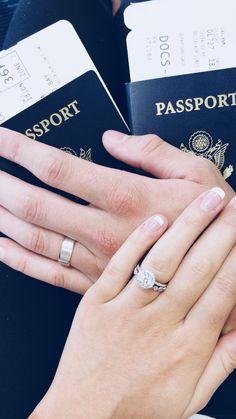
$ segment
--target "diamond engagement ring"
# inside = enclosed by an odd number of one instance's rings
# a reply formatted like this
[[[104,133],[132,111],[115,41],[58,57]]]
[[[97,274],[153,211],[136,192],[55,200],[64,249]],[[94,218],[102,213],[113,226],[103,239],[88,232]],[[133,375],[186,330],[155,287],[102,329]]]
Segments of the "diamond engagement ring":
[[[62,243],[62,244],[58,260],[59,263],[69,268],[71,260],[74,248],[75,242],[75,241],[69,238],[65,238]]]
[[[144,289],[151,289],[155,291],[160,293],[164,292],[167,288],[167,284],[160,283],[156,281],[155,276],[153,273],[147,270],[143,270],[139,265],[135,268],[134,273],[135,277],[140,287]]]

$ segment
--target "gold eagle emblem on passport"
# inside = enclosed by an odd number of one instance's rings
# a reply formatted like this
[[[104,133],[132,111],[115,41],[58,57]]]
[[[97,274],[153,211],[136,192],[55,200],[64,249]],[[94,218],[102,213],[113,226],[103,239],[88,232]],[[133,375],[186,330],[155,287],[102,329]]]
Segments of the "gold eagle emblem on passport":
[[[80,155],[79,157],[81,158],[89,161],[92,162],[92,150],[90,147],[87,151],[82,148],[80,148]]]
[[[92,162],[92,150],[90,147],[87,151],[82,148],[80,148],[80,152],[79,157],[78,154],[72,148],[66,147],[62,147],[61,150],[67,153],[72,155]]]
[[[182,143],[180,147],[181,150],[188,153],[193,154],[200,157],[206,158],[214,163],[221,172],[225,163],[225,154],[228,148],[229,143],[223,143],[220,139],[214,144],[213,140],[211,135],[205,131],[197,131],[190,137],[189,142],[189,149]],[[223,172],[224,180],[228,179],[232,174],[234,170],[233,165],[229,165]]]

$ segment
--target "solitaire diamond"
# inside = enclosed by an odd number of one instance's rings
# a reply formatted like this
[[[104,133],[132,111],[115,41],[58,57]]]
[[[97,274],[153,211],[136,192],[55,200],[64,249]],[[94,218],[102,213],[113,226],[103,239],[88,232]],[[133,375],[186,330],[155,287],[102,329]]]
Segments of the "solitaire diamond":
[[[148,271],[140,271],[137,276],[137,281],[140,286],[145,289],[152,289],[155,283],[155,275]]]

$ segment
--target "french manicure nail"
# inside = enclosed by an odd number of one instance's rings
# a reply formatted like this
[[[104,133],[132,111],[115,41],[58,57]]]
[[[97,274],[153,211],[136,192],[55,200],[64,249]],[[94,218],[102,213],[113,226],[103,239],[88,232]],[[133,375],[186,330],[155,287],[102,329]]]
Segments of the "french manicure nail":
[[[163,218],[159,215],[157,215],[149,219],[145,224],[145,226],[149,231],[154,232],[158,231],[164,224],[165,222]]]
[[[212,211],[218,207],[224,198],[225,197],[225,193],[223,189],[217,187],[212,189],[204,196],[204,197],[201,203],[201,209],[206,212],[208,212]]]
[[[5,248],[4,250],[1,246],[0,249],[0,260],[3,260],[5,256]]]

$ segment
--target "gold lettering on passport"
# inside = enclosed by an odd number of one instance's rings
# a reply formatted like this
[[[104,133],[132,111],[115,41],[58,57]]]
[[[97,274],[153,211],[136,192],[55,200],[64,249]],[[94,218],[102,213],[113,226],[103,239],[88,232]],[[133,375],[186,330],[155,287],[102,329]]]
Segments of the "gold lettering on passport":
[[[74,117],[80,113],[80,111],[78,108],[78,104],[77,100],[74,100],[74,101],[68,104],[64,107],[60,109],[56,112],[52,114],[47,118],[34,125],[32,128],[28,129],[25,131],[25,135],[34,140],[36,140],[41,137],[45,134],[49,132],[53,127],[57,127],[61,125],[63,123]]]
[[[206,109],[211,110],[217,108],[233,107],[236,106],[236,92],[234,93],[223,94],[219,94],[216,96],[208,96],[204,98],[200,97],[191,98],[185,99],[180,99],[174,102],[173,101],[163,102],[159,102],[155,103],[156,112],[156,116],[158,117],[166,115],[176,114],[180,114],[184,112],[188,112],[199,111]]]
[[[198,131],[191,136],[189,140],[189,149],[182,143],[180,147],[181,150],[188,153],[193,154],[200,157],[206,158],[214,163],[218,169],[222,171],[225,163],[225,154],[228,148],[229,142],[224,144],[220,139],[214,144],[213,140],[211,135],[205,131]],[[224,179],[228,179],[234,171],[233,165],[229,165],[223,172]]]

